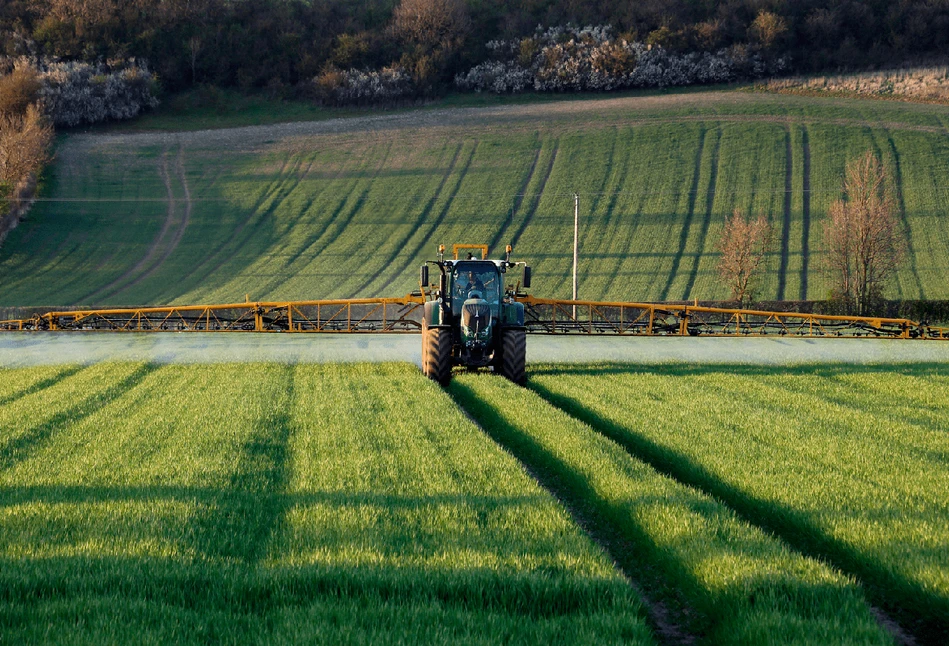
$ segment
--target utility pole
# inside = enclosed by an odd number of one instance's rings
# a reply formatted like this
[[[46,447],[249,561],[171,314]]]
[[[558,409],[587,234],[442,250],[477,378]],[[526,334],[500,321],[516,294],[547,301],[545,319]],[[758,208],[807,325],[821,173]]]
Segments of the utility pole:
[[[573,255],[573,292],[572,297],[575,302],[578,297],[578,241],[579,219],[579,194],[575,192],[574,199],[575,203],[574,216],[574,232]],[[576,304],[573,307],[573,317],[576,321]]]

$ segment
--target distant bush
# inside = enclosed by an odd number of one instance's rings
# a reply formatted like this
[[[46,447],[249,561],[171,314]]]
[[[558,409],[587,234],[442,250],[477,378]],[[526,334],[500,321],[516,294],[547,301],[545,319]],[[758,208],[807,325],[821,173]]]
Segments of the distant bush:
[[[156,107],[159,103],[155,96],[157,84],[156,78],[145,65],[130,61],[115,69],[105,65],[76,62],[41,62],[37,64],[41,84],[40,97],[46,111],[56,126],[73,126],[112,120],[128,119],[138,115],[143,109]]]
[[[371,71],[328,69],[313,80],[317,96],[324,103],[332,105],[357,105],[394,103],[414,95],[415,91],[410,75],[401,66],[392,66]]]
[[[609,26],[579,28],[569,26],[537,31],[531,39],[490,41],[487,46],[496,59],[473,67],[469,72],[456,76],[455,83],[459,89],[503,93],[530,90],[542,92],[585,91],[607,91],[631,88],[680,86],[699,84],[720,83],[780,73],[788,66],[785,58],[769,59],[745,47],[734,47],[714,53],[705,52],[675,53],[660,47],[613,37]]]
[[[27,66],[22,66],[15,69],[9,74],[0,77],[0,116],[9,115],[23,115],[29,106],[37,101],[42,84],[35,70]]]

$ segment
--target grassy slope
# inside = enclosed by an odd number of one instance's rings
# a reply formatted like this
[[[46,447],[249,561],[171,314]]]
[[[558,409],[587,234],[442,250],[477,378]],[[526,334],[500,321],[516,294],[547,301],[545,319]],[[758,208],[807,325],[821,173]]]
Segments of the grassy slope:
[[[12,643],[208,643],[500,643],[653,643],[637,597],[614,567],[549,496],[454,408],[449,398],[410,366],[165,366],[102,364],[67,375],[46,369],[4,370],[2,383],[48,381],[46,388],[10,392],[0,417],[0,639]]]
[[[871,147],[884,157],[902,205],[912,257],[891,287],[891,296],[949,298],[946,208],[949,197],[949,107],[881,102],[715,92],[486,106],[483,110],[422,110],[377,114],[363,120],[302,124],[269,131],[128,135],[65,135],[45,193],[52,201],[40,202],[0,250],[0,304],[150,304],[265,299],[399,295],[415,286],[416,267],[442,242],[516,243],[518,257],[535,265],[538,295],[569,296],[573,192],[581,193],[581,297],[644,300],[726,297],[715,277],[715,242],[725,215],[737,208],[770,216],[780,239],[768,260],[763,298],[825,298],[829,287],[821,265],[821,225],[830,202],[838,197],[845,161]],[[315,132],[314,128],[342,128],[340,132]],[[310,134],[295,134],[293,127],[310,128]]]
[[[805,552],[824,558],[861,579],[876,603],[897,615],[928,643],[944,643],[949,632],[949,483],[945,431],[949,422],[946,400],[949,375],[944,367],[892,368],[815,367],[775,370],[752,368],[676,367],[642,368],[615,366],[564,368],[537,369],[529,382],[544,398],[588,423],[666,473],[706,491]]]

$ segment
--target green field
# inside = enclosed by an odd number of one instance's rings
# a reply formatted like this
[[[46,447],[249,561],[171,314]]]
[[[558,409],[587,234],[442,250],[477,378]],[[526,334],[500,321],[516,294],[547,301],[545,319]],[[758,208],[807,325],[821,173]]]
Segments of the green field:
[[[561,298],[570,295],[573,192],[581,194],[581,298],[627,300],[719,299],[728,296],[715,279],[716,239],[725,216],[736,208],[770,217],[779,238],[768,260],[762,299],[826,298],[830,286],[823,267],[822,224],[830,203],[839,196],[846,161],[870,148],[880,155],[891,175],[911,253],[887,296],[949,299],[949,225],[943,214],[949,205],[949,108],[944,106],[709,91],[403,111],[339,119],[265,126],[245,130],[64,134],[38,204],[0,248],[0,305],[161,304],[194,302],[400,295],[416,287],[417,265],[432,257],[437,243],[489,242],[496,252],[513,241],[517,256],[535,266],[535,294]],[[167,115],[142,127],[174,126]],[[182,129],[196,126],[184,115]]]
[[[458,375],[446,393],[408,364],[288,365],[268,364],[176,365],[105,364],[0,370],[0,643],[200,642],[485,643],[658,643],[687,636],[706,644],[889,644],[895,640],[880,608],[921,644],[945,643],[949,592],[949,471],[945,446],[949,370],[942,366],[757,368],[589,366],[533,366],[526,390],[489,375]]]

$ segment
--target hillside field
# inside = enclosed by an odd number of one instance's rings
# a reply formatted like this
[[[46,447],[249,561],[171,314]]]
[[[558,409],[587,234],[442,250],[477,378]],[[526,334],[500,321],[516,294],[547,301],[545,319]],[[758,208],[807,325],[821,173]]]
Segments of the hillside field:
[[[830,290],[823,266],[822,224],[830,203],[839,197],[845,162],[870,148],[880,154],[890,175],[908,242],[908,261],[889,288],[888,297],[949,299],[949,220],[949,107],[846,99],[828,99],[721,91],[707,91],[473,107],[431,108],[323,121],[192,132],[98,132],[63,134],[40,202],[0,248],[0,305],[125,305],[296,299],[401,295],[416,287],[417,265],[433,257],[437,244],[488,242],[496,254],[513,242],[516,257],[535,266],[535,295],[569,297],[574,191],[581,197],[581,298],[635,301],[727,298],[715,277],[716,242],[724,217],[737,208],[772,219],[778,239],[768,260],[762,299],[824,299]]]
[[[949,370],[944,366],[751,368],[536,365],[524,390],[491,375],[459,375],[445,392],[408,364],[288,365],[271,364],[175,365],[101,363],[1,370],[0,378],[0,642],[277,643],[319,640],[343,643],[655,643],[690,635],[702,643],[890,644],[894,639],[891,618],[922,644],[942,643],[949,630],[949,470],[945,448]]]

